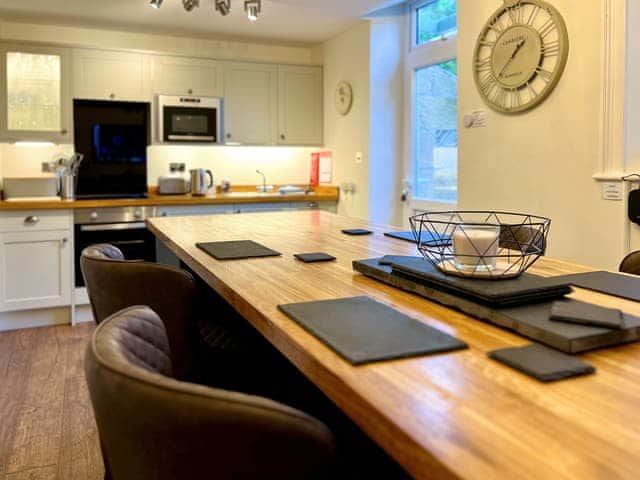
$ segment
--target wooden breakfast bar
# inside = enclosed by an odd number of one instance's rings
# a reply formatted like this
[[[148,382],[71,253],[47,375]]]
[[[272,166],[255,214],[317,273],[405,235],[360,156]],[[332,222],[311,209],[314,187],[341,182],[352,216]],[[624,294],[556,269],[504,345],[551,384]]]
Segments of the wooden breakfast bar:
[[[382,236],[392,229],[320,211],[194,217],[155,218],[148,221],[149,229],[185,263],[222,296],[376,442],[415,478],[463,478],[476,479],[639,478],[640,462],[640,343],[589,352],[578,357],[597,368],[597,374],[548,384],[541,383],[488,358],[486,353],[496,349],[530,344],[530,340],[425,299],[388,286],[352,271],[352,261],[388,255],[417,255],[415,244]],[[367,295],[469,344],[467,350],[354,367],[276,308],[280,304],[350,297]],[[219,262],[195,246],[197,242],[253,240],[282,253],[281,257]],[[640,303],[575,288],[572,297],[640,315]],[[548,276],[585,272],[593,269],[543,257],[530,272]],[[336,262],[305,264],[293,258],[294,253],[325,252],[338,258]],[[340,233],[345,228],[369,228],[374,235],[353,237]]]

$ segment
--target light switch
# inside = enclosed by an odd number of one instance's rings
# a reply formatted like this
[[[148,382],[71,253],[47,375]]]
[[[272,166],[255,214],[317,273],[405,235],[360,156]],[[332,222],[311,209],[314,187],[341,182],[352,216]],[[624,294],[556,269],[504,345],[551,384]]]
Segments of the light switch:
[[[363,153],[361,152],[356,152],[355,160],[356,164],[361,164],[363,161]]]
[[[623,200],[623,182],[606,182],[602,184],[602,199],[604,200],[619,201]]]

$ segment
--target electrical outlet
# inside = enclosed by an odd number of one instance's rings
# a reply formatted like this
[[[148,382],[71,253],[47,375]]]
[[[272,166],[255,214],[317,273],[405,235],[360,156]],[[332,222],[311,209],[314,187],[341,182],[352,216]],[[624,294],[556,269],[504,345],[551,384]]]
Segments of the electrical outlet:
[[[355,159],[356,164],[362,164],[363,162],[363,153],[361,152],[356,152]]]

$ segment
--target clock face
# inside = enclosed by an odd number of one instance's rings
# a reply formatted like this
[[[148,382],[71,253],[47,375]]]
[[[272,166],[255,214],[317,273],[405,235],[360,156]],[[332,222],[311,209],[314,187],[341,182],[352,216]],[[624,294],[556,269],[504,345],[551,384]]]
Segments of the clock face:
[[[544,0],[505,0],[505,4],[490,18],[479,36],[474,55],[474,75],[477,87],[485,102],[494,110],[505,113],[516,113],[530,109],[542,102],[556,86],[564,70],[567,61],[569,44],[566,26],[558,11]]]
[[[335,96],[335,106],[337,111],[342,115],[348,114],[351,108],[353,100],[353,93],[351,85],[347,81],[343,81],[338,84],[336,89]]]

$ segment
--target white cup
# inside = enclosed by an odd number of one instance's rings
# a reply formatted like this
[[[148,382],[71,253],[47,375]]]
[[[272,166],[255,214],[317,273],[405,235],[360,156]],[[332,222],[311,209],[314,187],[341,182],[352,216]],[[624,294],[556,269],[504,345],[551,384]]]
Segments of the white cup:
[[[457,226],[453,233],[453,250],[456,268],[461,270],[486,271],[493,270],[496,266],[496,259],[499,249],[499,243],[500,227],[491,225],[464,225]],[[484,261],[480,260],[482,256]]]

